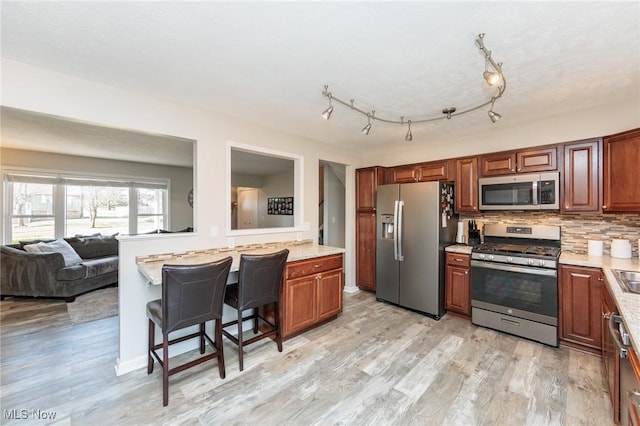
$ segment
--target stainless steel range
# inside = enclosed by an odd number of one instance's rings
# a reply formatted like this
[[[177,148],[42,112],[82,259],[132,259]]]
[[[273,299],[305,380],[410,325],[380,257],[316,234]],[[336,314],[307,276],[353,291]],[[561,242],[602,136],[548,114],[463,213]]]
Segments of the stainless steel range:
[[[483,229],[484,243],[473,248],[471,257],[472,319],[473,324],[487,327],[530,339],[552,346],[558,346],[558,287],[557,268],[560,251],[560,227],[544,225],[520,225],[486,224]]]

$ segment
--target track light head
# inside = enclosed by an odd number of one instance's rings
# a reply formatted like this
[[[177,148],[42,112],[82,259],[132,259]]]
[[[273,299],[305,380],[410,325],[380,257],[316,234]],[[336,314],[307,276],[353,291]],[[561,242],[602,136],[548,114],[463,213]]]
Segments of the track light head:
[[[322,112],[322,116],[325,120],[329,120],[333,111],[333,106],[330,105],[326,110]]]
[[[408,130],[405,136],[405,141],[412,141],[411,123],[411,120],[409,120],[408,123]]]
[[[489,86],[495,86],[500,80],[500,74],[496,72],[488,71],[483,71],[483,76],[486,82]]]
[[[492,110],[491,110],[487,112],[492,122],[495,123],[501,119],[502,117],[500,114],[496,113]]]
[[[370,122],[361,130],[364,135],[368,135],[371,129],[371,124]]]

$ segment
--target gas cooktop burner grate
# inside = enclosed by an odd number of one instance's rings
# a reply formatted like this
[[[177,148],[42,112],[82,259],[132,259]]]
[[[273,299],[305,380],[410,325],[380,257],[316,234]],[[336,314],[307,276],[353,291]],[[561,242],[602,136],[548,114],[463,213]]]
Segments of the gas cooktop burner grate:
[[[550,257],[554,258],[559,256],[560,248],[540,246],[532,246],[513,244],[484,243],[476,247],[473,251],[480,253],[505,254],[517,254],[525,256],[528,255]]]

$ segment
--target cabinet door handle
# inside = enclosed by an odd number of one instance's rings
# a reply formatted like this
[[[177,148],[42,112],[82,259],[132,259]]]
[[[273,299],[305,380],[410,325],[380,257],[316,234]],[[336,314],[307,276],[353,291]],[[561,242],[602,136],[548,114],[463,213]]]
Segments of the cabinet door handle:
[[[468,271],[465,271],[464,274],[467,275],[468,273]]]
[[[606,205],[602,205],[602,209],[605,209],[606,211],[607,207]]]
[[[318,268],[321,267],[321,264],[316,264],[315,263],[314,268]]]
[[[460,258],[455,258],[453,259],[457,262],[461,262],[464,260]]]
[[[602,318],[606,320],[608,320],[610,318],[611,314],[610,312],[605,312],[607,313],[602,313]]]

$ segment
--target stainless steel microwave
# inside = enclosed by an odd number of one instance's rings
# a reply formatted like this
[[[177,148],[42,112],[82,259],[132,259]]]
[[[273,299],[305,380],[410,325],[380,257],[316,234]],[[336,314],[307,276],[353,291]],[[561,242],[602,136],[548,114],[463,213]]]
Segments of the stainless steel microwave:
[[[479,178],[479,210],[559,210],[560,203],[559,184],[559,172],[545,172],[541,173],[517,174],[506,176]]]

